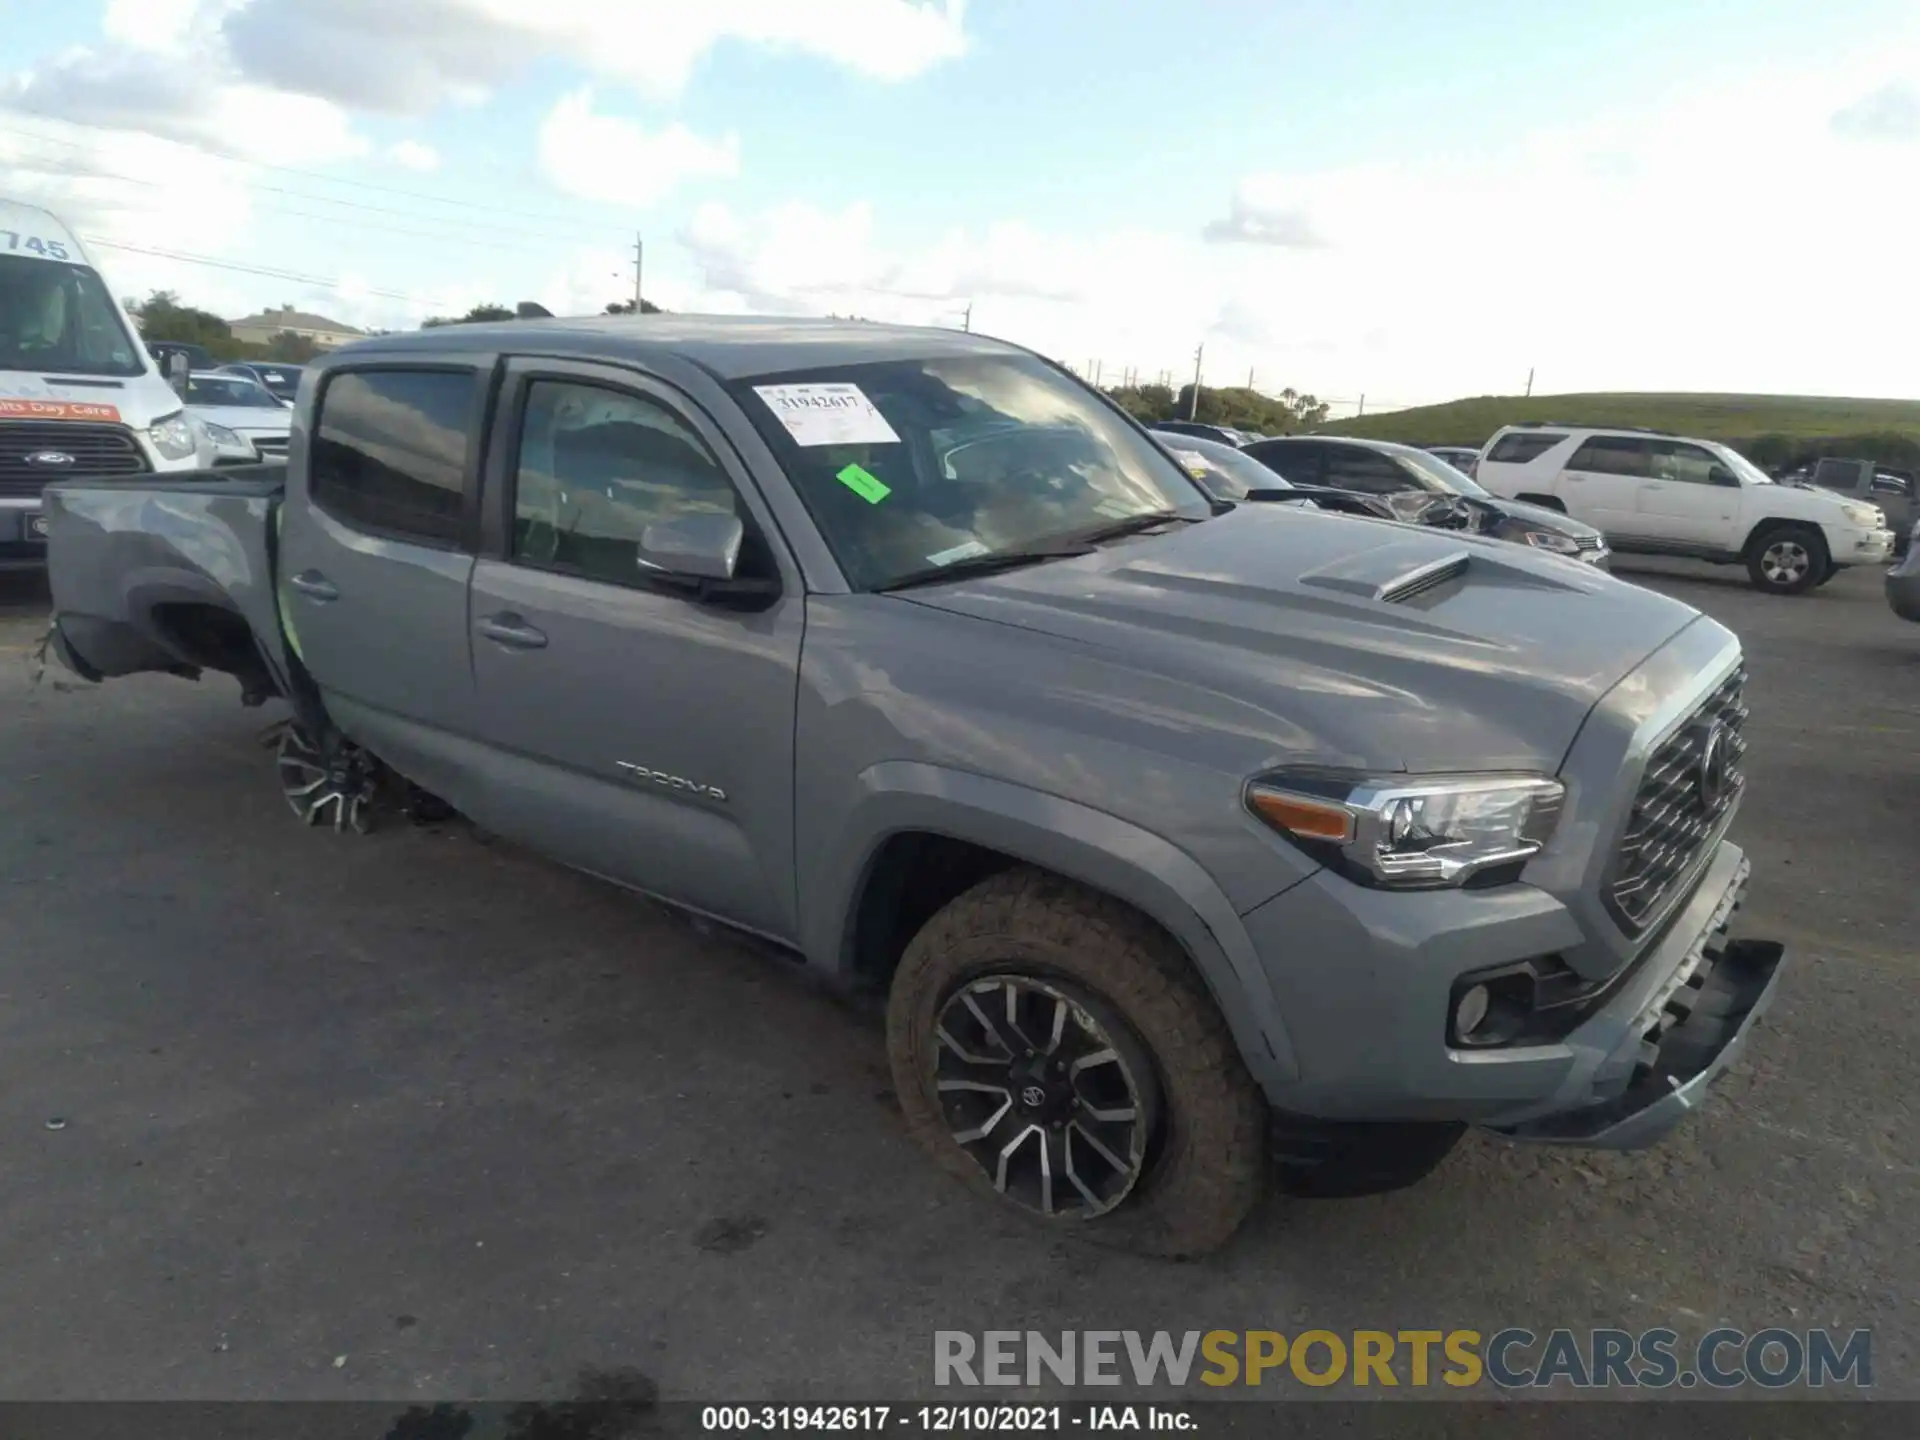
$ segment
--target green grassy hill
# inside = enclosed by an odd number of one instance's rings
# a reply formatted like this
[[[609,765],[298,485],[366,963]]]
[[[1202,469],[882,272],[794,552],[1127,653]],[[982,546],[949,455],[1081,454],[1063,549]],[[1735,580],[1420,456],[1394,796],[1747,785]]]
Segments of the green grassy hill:
[[[1717,440],[1753,450],[1843,453],[1843,443],[1871,444],[1865,454],[1920,453],[1920,401],[1783,396],[1668,393],[1597,393],[1529,397],[1475,397],[1437,405],[1328,422],[1321,431],[1422,444],[1482,444],[1500,425],[1528,420],[1644,427]]]

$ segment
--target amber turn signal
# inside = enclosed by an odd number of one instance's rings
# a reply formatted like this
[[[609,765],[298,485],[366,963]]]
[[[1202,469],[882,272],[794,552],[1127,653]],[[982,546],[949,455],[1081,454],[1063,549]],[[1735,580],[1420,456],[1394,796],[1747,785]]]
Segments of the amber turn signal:
[[[1264,789],[1252,789],[1248,796],[1248,804],[1259,816],[1270,824],[1299,838],[1345,844],[1353,838],[1353,816],[1344,806]]]

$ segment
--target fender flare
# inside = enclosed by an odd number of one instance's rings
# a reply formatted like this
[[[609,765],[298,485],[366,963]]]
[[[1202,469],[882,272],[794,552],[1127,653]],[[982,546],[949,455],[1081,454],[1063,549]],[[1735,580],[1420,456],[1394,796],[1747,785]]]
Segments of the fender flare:
[[[1265,1089],[1298,1076],[1296,1059],[1264,967],[1233,905],[1195,859],[1160,837],[1108,813],[1008,782],[921,762],[889,761],[868,768],[855,779],[859,792],[815,874],[824,900],[803,912],[803,948],[810,964],[840,979],[851,973],[854,924],[874,860],[889,837],[906,832],[934,833],[981,846],[1057,873],[1131,904],[1164,928],[1192,960],[1216,1001],[1256,1079]]]

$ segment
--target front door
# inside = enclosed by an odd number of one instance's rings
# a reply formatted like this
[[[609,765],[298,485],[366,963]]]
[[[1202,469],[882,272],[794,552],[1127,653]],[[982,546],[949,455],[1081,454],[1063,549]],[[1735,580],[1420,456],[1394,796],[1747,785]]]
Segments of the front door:
[[[471,729],[473,690],[467,638],[467,589],[473,562],[469,541],[477,511],[477,435],[491,361],[468,356],[455,363],[378,363],[330,370],[323,379],[309,423],[296,429],[276,568],[281,612],[289,641],[315,682],[330,715],[345,733],[404,775],[463,808],[471,796],[470,775],[459,762],[460,736]]]
[[[1640,489],[1641,532],[1682,545],[1724,550],[1736,549],[1744,539],[1740,531],[1741,489],[1736,485],[1716,483],[1715,475],[1730,475],[1725,466],[1703,447],[1682,441],[1653,439],[1646,442],[1649,455],[1649,476]]]
[[[1639,493],[1650,473],[1649,443],[1640,437],[1595,435],[1583,442],[1568,462],[1554,488],[1572,517],[1600,529],[1611,537],[1661,540],[1667,537],[1646,527],[1650,520],[1639,511]]]
[[[488,471],[488,537],[474,571],[471,602],[473,670],[487,755],[489,825],[581,868],[781,939],[793,938],[793,724],[805,602],[797,572],[769,541],[773,527],[739,459],[705,416],[670,388],[619,368],[519,359],[508,366]],[[728,607],[651,578],[638,562],[638,543],[647,524],[700,509],[738,514],[747,530],[739,571],[781,581],[778,597]]]

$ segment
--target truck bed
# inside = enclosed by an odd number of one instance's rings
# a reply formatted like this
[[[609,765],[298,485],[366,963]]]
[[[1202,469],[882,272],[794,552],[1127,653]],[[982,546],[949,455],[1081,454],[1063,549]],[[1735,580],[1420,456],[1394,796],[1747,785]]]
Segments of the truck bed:
[[[275,593],[275,528],[287,467],[277,464],[194,472],[137,480],[61,481],[47,487],[42,505],[48,524],[48,568],[55,616],[51,645],[64,665],[94,681],[146,671],[194,675],[207,668],[235,674],[249,693],[287,692],[287,664]]]

